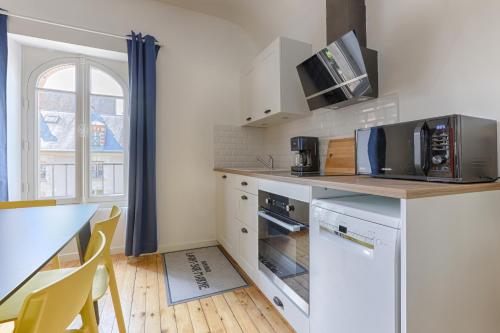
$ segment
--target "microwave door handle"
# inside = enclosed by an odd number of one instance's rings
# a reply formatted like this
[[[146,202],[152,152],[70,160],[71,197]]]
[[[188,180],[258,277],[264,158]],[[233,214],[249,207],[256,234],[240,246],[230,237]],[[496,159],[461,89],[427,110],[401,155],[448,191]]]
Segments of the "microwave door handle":
[[[301,230],[303,228],[299,225],[293,225],[282,221],[274,217],[269,215],[264,211],[258,211],[258,216],[262,217],[268,221],[273,223],[291,232],[296,232]]]
[[[414,164],[417,176],[425,176],[425,155],[423,151],[425,145],[424,134],[426,123],[424,122],[419,122],[414,130]]]

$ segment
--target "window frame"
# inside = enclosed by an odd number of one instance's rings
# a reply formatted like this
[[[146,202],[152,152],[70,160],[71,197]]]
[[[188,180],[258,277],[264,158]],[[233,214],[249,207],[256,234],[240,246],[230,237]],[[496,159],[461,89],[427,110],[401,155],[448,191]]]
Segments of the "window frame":
[[[59,197],[49,197],[56,199],[58,204],[95,203],[105,204],[126,204],[128,196],[129,114],[128,91],[126,81],[111,68],[91,57],[85,56],[76,56],[74,57],[59,57],[45,62],[37,67],[30,73],[25,86],[25,108],[27,112],[23,113],[22,121],[23,149],[23,161],[22,165],[23,181],[22,195],[26,199],[39,199],[40,164],[39,153],[39,140],[38,99],[38,80],[43,73],[52,68],[66,64],[75,66],[75,90],[76,102],[75,129],[75,197],[71,198]],[[90,87],[90,73],[91,67],[97,68],[112,77],[122,87],[124,110],[123,116],[124,126],[124,162],[123,166],[124,194],[91,196],[91,159],[90,128],[91,124],[90,101],[91,96]]]

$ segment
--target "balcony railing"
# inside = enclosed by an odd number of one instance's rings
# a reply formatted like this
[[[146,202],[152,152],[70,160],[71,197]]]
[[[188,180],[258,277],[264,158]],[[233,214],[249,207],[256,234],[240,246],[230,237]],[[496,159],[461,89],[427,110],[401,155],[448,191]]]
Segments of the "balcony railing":
[[[39,197],[75,197],[75,177],[76,175],[74,163],[40,163],[39,186]],[[124,167],[123,163],[91,162],[90,175],[91,182],[90,185],[91,196],[97,196],[119,195],[124,193]]]

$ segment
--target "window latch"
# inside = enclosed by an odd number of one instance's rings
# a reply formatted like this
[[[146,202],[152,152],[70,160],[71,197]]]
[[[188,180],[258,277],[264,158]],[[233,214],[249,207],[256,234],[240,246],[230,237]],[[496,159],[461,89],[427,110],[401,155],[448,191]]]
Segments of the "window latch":
[[[79,129],[79,134],[81,138],[85,138],[87,135],[87,126],[84,124],[80,124]]]

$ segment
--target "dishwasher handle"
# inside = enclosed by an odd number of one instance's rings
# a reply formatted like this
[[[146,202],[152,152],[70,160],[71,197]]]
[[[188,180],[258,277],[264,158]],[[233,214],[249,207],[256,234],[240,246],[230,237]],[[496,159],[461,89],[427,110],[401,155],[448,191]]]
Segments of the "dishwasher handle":
[[[320,222],[320,229],[331,234],[335,236],[351,242],[369,249],[372,250],[375,248],[373,239],[368,239],[365,237],[351,233],[347,233],[343,232],[337,227],[333,225],[324,222]]]
[[[258,216],[263,218],[268,221],[273,223],[291,232],[296,232],[301,231],[303,227],[301,225],[297,224],[293,224],[282,221],[268,214],[264,211],[258,211]]]

